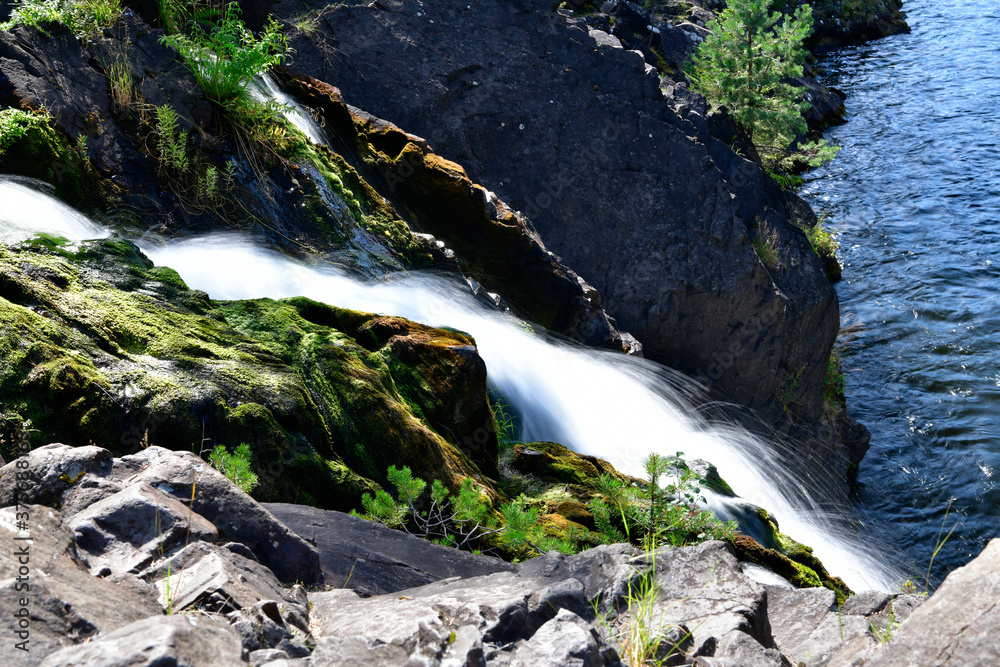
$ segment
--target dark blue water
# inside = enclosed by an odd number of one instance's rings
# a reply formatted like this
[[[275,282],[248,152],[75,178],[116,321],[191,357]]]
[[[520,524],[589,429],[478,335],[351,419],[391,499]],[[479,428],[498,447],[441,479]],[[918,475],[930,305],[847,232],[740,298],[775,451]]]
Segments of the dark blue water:
[[[864,330],[852,340],[842,337],[848,402],[852,413],[872,430],[872,446],[859,471],[859,499],[869,529],[907,565],[925,574],[941,526],[955,531],[934,562],[935,579],[973,558],[992,537],[1000,537],[1000,303],[1000,4],[995,0],[908,0],[905,7],[912,33],[842,49],[823,58],[824,82],[846,91],[849,122],[826,135],[843,149],[832,164],[807,176],[802,193],[818,212],[829,214],[828,227],[837,233],[845,280],[838,285],[843,325],[863,325]]]

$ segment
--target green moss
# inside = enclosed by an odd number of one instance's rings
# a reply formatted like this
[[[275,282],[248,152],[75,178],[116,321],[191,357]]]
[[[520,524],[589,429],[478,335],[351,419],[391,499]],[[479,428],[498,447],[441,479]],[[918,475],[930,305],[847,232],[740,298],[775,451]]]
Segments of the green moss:
[[[432,375],[452,378],[461,373],[445,366],[459,362],[450,347],[467,347],[471,339],[399,320],[339,309],[303,299],[212,302],[203,293],[189,291],[175,271],[154,267],[132,244],[116,239],[70,245],[43,239],[8,249],[0,245],[0,397],[5,421],[30,419],[37,431],[36,442],[97,443],[121,453],[149,444],[200,451],[208,444],[250,444],[261,484],[256,494],[264,499],[308,502],[343,510],[356,507],[362,493],[375,487],[369,478],[380,479],[389,464],[406,464],[456,487],[462,477],[479,473],[472,462],[424,421],[426,407],[434,402],[425,395],[443,384]],[[406,339],[436,360],[414,375],[383,348],[389,340]],[[409,400],[399,392],[395,372],[409,388]],[[481,409],[489,411],[484,388]]]
[[[57,195],[72,204],[89,208],[100,201],[98,178],[65,137],[54,128],[49,116],[38,113],[29,113],[15,109],[2,109],[0,113],[0,173],[13,174],[39,179],[55,186]]]
[[[396,212],[390,203],[386,200],[340,155],[324,147],[313,144],[297,131],[286,127],[289,139],[279,150],[284,157],[311,165],[317,169],[327,185],[347,206],[354,221],[368,232],[397,252],[411,268],[429,267],[432,259],[418,238],[414,236],[408,225]]]

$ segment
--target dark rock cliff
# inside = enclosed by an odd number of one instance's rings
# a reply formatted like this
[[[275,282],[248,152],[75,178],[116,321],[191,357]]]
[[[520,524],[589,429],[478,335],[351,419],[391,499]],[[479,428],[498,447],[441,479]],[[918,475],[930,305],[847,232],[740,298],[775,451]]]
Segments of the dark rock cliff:
[[[605,309],[638,338],[650,358],[704,377],[729,398],[779,422],[787,413],[806,421],[818,420],[827,359],[838,328],[838,299],[796,223],[811,225],[813,214],[796,196],[781,191],[759,166],[729,149],[734,129],[721,119],[705,117],[703,99],[665,81],[636,53],[623,50],[609,34],[592,29],[582,20],[551,11],[550,3],[485,1],[474,5],[388,0],[364,6],[326,8],[307,32],[296,33],[291,68],[339,85],[346,99],[425,137],[441,155],[462,165],[472,180],[480,182],[528,216],[549,247],[599,289]],[[775,229],[781,261],[771,270],[758,259],[752,243],[762,225]],[[276,5],[277,14],[289,17],[302,9],[297,2]]]

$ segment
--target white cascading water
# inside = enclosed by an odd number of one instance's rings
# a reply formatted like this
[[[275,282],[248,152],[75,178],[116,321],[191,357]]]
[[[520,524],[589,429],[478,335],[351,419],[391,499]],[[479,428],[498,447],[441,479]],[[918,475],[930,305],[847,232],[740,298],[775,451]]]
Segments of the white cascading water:
[[[653,362],[568,344],[531,332],[523,322],[478,303],[464,284],[456,279],[410,273],[391,281],[365,282],[331,265],[310,264],[258,246],[233,232],[162,244],[139,243],[146,254],[157,264],[175,268],[191,288],[203,290],[216,299],[304,296],[341,307],[404,317],[432,326],[449,326],[472,334],[488,369],[490,387],[505,397],[520,420],[523,441],[557,441],[578,452],[607,459],[619,470],[642,478],[643,460],[651,451],[711,461],[741,499],[767,509],[779,521],[782,531],[810,547],[831,572],[856,590],[889,590],[900,577],[887,562],[819,509],[801,480],[778,459],[773,446],[740,427],[710,424],[683,396],[699,390]],[[17,242],[32,232],[44,232],[76,240],[107,236],[107,232],[56,200],[13,181],[0,179],[0,241]],[[324,133],[300,110],[293,122],[315,141]],[[727,500],[713,495],[709,504],[725,513]]]

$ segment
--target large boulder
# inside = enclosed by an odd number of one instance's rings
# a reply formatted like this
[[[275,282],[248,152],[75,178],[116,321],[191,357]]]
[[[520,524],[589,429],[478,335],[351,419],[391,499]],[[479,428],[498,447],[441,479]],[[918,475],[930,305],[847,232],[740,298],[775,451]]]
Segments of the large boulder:
[[[260,486],[254,491],[264,500],[292,500],[343,510],[359,507],[362,493],[375,491],[390,465],[407,465],[422,479],[439,478],[453,491],[470,475],[488,487],[497,476],[497,437],[488,400],[485,365],[469,335],[420,325],[403,319],[341,309],[302,298],[213,303],[204,292],[189,290],[175,271],[153,265],[131,242],[114,239],[81,243],[70,251],[56,243],[33,242],[0,251],[0,320],[10,323],[0,333],[0,399],[13,422],[31,421],[39,439],[77,445],[100,443],[116,454],[136,452],[152,444],[181,449],[248,443]],[[33,497],[47,503],[82,471],[108,465],[107,453],[98,461],[89,449],[65,459],[61,468],[32,464]],[[88,488],[81,507],[113,489]],[[9,482],[0,479],[0,495],[12,500]]]
[[[75,534],[75,541],[92,574],[98,575],[131,573],[138,574],[156,560],[170,555],[190,541],[216,541],[219,532],[213,524],[178,500],[146,484],[136,484],[97,502],[72,517],[69,523]]]
[[[514,566],[500,559],[448,548],[378,523],[343,513],[294,504],[267,503],[263,506],[292,530],[317,548],[326,586],[346,588],[367,596],[390,593],[454,577],[465,578],[512,570]]]
[[[135,577],[105,578],[92,577],[76,552],[73,534],[58,511],[41,505],[25,504],[0,510],[0,534],[5,546],[0,552],[0,606],[5,611],[0,617],[0,627],[6,639],[2,655],[12,658],[17,665],[37,665],[49,652],[92,640],[99,632],[107,632],[141,619],[162,613],[153,587]],[[23,641],[26,652],[14,646]]]
[[[147,618],[125,626],[86,644],[66,648],[48,656],[41,664],[47,667],[74,665],[78,667],[159,667],[168,665],[178,667],[241,667],[246,664],[242,659],[242,646],[239,638],[225,621],[212,618],[184,615]]]
[[[744,633],[766,648],[774,647],[768,615],[768,597],[764,586],[746,576],[727,543],[712,541],[681,549],[669,548],[662,549],[647,557],[652,576],[658,588],[648,616],[666,627],[683,627],[690,631],[683,644],[693,655],[713,655],[719,639],[733,632]],[[628,610],[626,617],[643,612],[641,605],[636,611]],[[632,594],[638,597],[644,590],[638,587]],[[647,556],[640,556],[635,560],[642,561]]]
[[[1000,595],[1000,540],[993,539],[978,557],[965,566],[954,570],[928,600],[911,614],[891,635],[889,642],[864,664],[874,667],[907,667],[911,665],[966,666],[970,667],[995,665],[1000,651],[1000,610],[997,605]]]

